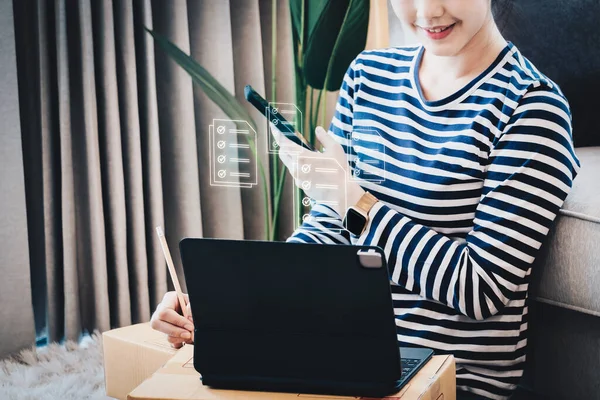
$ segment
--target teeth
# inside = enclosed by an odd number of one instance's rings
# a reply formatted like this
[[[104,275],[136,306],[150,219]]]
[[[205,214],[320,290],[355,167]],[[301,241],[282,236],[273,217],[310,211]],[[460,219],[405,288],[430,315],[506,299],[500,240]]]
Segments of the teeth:
[[[449,26],[444,28],[430,29],[425,29],[428,31],[432,33],[439,33],[449,28]]]

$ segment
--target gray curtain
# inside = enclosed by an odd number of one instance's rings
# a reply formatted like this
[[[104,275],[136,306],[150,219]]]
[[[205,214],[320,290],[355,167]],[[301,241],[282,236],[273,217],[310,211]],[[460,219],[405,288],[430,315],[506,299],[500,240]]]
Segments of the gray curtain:
[[[33,312],[31,302],[31,289],[29,263],[27,221],[27,213],[25,203],[25,188],[19,107],[15,36],[13,21],[13,8],[11,2],[0,2],[0,47],[2,54],[0,61],[0,125],[0,302],[0,359],[21,349],[30,346],[35,337]]]
[[[162,52],[144,30],[145,26],[162,33],[199,62],[239,99],[243,99],[243,87],[248,83],[271,98],[273,73],[277,78],[276,101],[293,103],[292,59],[288,0],[277,0],[277,65],[273,72],[271,58],[272,0],[103,0],[14,0],[14,7],[30,253],[32,297],[38,334],[47,334],[49,340],[76,339],[82,331],[103,330],[147,320],[170,284],[154,227],[163,225],[179,274],[183,279],[177,241],[188,236],[263,240],[265,233],[262,187],[243,189],[209,185],[208,128],[213,119],[227,118],[191,81],[188,75]],[[279,227],[279,239],[289,236],[293,229],[290,179]],[[258,124],[259,146],[266,146],[266,127],[259,113],[247,106]],[[259,155],[269,165],[265,151]]]

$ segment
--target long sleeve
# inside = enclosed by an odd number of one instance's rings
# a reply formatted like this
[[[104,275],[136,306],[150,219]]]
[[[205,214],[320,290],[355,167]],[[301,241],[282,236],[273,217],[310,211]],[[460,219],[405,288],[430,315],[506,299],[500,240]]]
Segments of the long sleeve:
[[[343,228],[342,217],[327,205],[317,203],[311,209],[308,220],[304,222],[292,235],[287,241],[294,242],[332,244],[351,244],[350,233]],[[333,136],[343,146],[348,158],[350,169],[354,167],[355,154],[347,139],[352,132],[353,118],[354,94],[357,87],[357,82],[354,71],[356,59],[350,65],[346,72],[340,89],[335,111],[328,133]]]
[[[481,197],[476,209],[472,230],[466,236],[466,241],[454,240],[414,221],[380,201],[371,211],[369,224],[366,231],[358,240],[358,244],[378,245],[386,252],[392,282],[422,297],[442,303],[473,319],[481,320],[496,314],[511,300],[520,300],[532,265],[549,230],[570,189],[580,165],[573,151],[571,137],[571,118],[568,105],[561,97],[544,89],[526,92],[502,133],[496,139],[489,156]]]
[[[423,45],[405,46],[363,51],[353,62],[344,79],[329,132],[345,150],[349,165],[361,186],[380,199],[370,211],[366,231],[358,237],[343,229],[340,215],[324,204],[316,204],[307,219],[288,241],[330,243],[378,246],[385,251],[388,266],[399,346],[429,347],[440,353],[452,353],[457,361],[457,388],[485,398],[508,398],[518,383],[526,362],[529,313],[528,303],[529,279],[535,261],[580,168],[572,143],[572,124],[569,104],[558,85],[540,71],[509,41],[495,61],[475,79],[445,98],[426,100],[421,85],[419,65],[426,50]]]
[[[287,239],[287,242],[306,243],[333,244],[351,244],[350,233],[343,228],[341,217],[333,210],[329,206],[321,204],[316,204],[311,210],[309,219],[303,222],[303,224],[295,231],[291,237]]]

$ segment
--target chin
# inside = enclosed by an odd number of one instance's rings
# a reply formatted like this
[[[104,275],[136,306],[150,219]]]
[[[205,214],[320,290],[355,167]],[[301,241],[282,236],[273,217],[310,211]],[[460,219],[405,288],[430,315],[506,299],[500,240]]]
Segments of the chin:
[[[423,38],[421,41],[427,52],[433,55],[441,57],[446,57],[455,56],[459,52],[461,47],[456,43],[437,43],[433,42],[427,38]]]
[[[465,41],[462,36],[460,30],[456,29],[444,40],[435,40],[430,38],[419,28],[413,30],[413,32],[420,43],[424,46],[426,51],[436,56],[443,57],[448,57],[457,55],[465,45]]]

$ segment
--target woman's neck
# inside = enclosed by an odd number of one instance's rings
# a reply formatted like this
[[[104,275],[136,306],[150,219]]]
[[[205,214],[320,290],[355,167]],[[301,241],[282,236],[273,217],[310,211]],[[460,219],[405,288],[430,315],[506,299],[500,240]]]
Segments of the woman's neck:
[[[494,22],[490,22],[475,35],[470,42],[461,49],[457,54],[450,56],[440,56],[424,51],[421,62],[420,69],[420,74],[435,77],[443,77],[444,79],[459,80],[476,76],[487,68],[496,58],[507,44]]]

